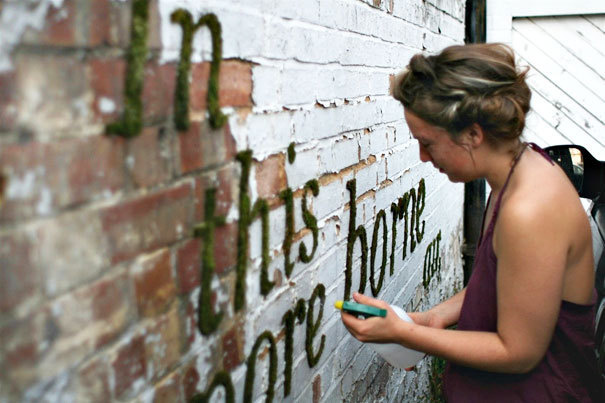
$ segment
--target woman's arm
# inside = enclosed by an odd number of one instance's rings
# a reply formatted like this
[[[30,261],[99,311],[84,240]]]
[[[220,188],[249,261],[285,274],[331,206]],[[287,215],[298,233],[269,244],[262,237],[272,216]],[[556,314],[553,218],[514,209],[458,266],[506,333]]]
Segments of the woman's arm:
[[[459,318],[462,305],[466,291],[466,288],[450,298],[425,312],[417,312],[409,313],[409,315],[414,321],[416,323],[420,325],[444,329],[457,323]]]

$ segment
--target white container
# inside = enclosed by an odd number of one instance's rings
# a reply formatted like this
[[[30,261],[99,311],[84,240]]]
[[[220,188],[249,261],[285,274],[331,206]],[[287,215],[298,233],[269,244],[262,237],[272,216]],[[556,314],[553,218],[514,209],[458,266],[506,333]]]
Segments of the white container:
[[[369,343],[377,353],[386,361],[391,365],[398,368],[407,368],[415,366],[425,355],[425,353],[407,348],[399,344],[393,343],[383,344]],[[408,316],[404,310],[399,307],[391,305],[391,307],[400,318],[408,322],[413,322],[413,320]]]

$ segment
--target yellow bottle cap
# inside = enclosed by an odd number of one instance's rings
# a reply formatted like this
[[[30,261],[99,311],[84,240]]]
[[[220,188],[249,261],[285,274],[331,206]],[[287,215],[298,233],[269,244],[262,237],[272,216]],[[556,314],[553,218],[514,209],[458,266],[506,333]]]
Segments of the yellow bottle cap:
[[[334,303],[335,308],[336,308],[340,310],[342,310],[343,305],[343,301],[341,300],[339,300]]]

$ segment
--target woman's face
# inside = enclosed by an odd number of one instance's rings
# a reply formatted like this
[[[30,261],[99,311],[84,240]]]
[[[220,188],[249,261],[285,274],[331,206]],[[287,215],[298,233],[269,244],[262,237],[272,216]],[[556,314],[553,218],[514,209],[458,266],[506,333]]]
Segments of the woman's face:
[[[430,124],[408,111],[404,110],[405,119],[413,137],[418,141],[420,158],[421,162],[430,162],[442,173],[446,174],[451,182],[466,182],[474,179],[472,170],[473,166],[473,162],[466,148],[457,142],[453,141],[449,133],[444,129]]]

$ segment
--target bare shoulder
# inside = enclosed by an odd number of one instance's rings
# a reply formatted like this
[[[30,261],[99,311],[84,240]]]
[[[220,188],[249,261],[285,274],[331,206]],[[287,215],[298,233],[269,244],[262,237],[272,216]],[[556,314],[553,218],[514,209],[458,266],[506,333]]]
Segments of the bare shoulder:
[[[533,152],[521,161],[504,196],[501,209],[496,227],[496,237],[509,236],[513,237],[520,236],[522,232],[527,236],[537,237],[554,242],[556,237],[557,242],[565,241],[570,247],[578,241],[584,242],[586,238],[590,239],[590,230],[587,217],[582,206],[576,190],[560,167],[551,163],[538,154]]]

